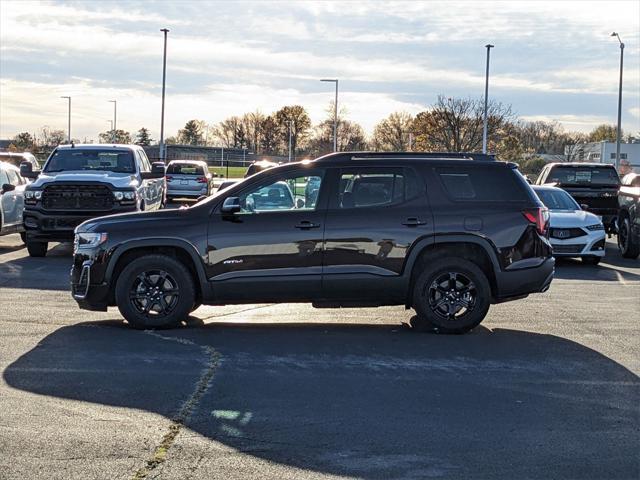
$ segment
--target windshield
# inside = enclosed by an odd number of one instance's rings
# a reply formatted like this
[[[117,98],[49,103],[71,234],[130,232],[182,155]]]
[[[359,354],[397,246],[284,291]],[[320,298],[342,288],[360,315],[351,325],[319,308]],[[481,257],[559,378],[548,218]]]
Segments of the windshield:
[[[579,206],[571,196],[566,192],[561,190],[539,189],[535,189],[536,193],[545,206],[550,210],[580,210]]]
[[[133,157],[131,151],[115,150],[111,149],[99,150],[66,149],[56,151],[48,162],[44,172],[50,172],[75,171],[79,170],[104,171],[133,174],[136,173]]]
[[[571,184],[590,185],[605,185],[618,186],[620,181],[617,173],[613,167],[553,167],[546,181],[548,183],[557,183],[563,185]]]

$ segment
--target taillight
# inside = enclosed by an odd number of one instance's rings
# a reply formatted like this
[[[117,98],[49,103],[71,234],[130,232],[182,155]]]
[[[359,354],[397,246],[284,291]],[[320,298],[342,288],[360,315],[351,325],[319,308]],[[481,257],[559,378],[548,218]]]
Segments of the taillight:
[[[165,176],[166,180],[166,181],[170,181],[172,180],[172,176],[168,175]]]
[[[208,181],[206,177],[204,176],[202,177],[197,178],[197,182],[200,183],[207,183]]]
[[[549,219],[549,210],[545,207],[538,207],[540,208],[529,209],[522,211],[523,215],[530,223],[535,224],[537,232],[542,235],[546,235],[548,229]]]

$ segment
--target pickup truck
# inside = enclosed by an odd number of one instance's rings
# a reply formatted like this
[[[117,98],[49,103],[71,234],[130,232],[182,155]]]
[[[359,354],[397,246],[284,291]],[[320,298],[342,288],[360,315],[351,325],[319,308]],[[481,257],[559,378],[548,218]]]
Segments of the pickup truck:
[[[75,227],[86,220],[111,214],[161,209],[165,201],[165,167],[163,163],[150,163],[142,147],[135,145],[105,144],[72,145],[60,145],[52,152],[41,171],[34,171],[30,163],[22,163],[20,168],[21,176],[34,180],[25,188],[23,216],[27,248],[30,256],[37,257],[45,256],[48,248],[48,242],[55,241],[60,242],[73,241]]]
[[[561,188],[569,193],[576,201],[584,209],[601,217],[607,233],[615,233],[618,214],[618,191],[620,187],[620,179],[613,165],[598,163],[550,163],[545,166],[536,180],[535,185],[551,185]]]

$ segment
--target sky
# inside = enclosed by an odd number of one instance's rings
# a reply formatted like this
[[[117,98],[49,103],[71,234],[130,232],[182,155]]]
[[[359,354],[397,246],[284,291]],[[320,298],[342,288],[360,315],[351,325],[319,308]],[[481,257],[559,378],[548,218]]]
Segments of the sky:
[[[152,1],[139,2],[97,1],[39,2],[0,0],[0,138],[10,138],[22,131],[36,132],[43,126],[67,130],[67,101],[60,96],[72,96],[72,137],[96,141],[99,133],[110,129],[114,104],[108,100],[117,100],[117,127],[133,132],[145,126],[157,140],[160,129],[163,36],[159,29],[168,28],[165,136],[174,135],[190,118],[213,124],[231,116],[259,110],[267,115],[285,105],[303,104],[314,123],[324,120],[334,93],[334,85],[318,81],[322,78],[339,78],[339,106],[346,109],[346,116],[371,133],[376,123],[394,111],[419,112],[429,108],[438,95],[483,98],[487,42],[496,46],[491,51],[489,98],[509,105],[522,120],[557,120],[568,130],[589,131],[600,123],[616,123],[620,52],[618,41],[609,35],[616,30],[625,44],[622,126],[625,132],[640,135],[640,1],[458,1],[440,2],[262,1],[258,2]]]

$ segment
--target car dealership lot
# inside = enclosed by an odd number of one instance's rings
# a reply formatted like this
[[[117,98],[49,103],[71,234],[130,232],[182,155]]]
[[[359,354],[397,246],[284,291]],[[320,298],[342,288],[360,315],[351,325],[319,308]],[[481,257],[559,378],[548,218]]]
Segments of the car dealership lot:
[[[494,306],[480,328],[462,337],[414,333],[406,326],[413,313],[400,308],[317,310],[307,305],[246,305],[197,309],[187,328],[158,332],[140,332],[125,327],[116,308],[98,314],[79,310],[68,292],[71,247],[55,245],[45,259],[29,258],[17,235],[0,238],[0,468],[2,478],[306,478],[639,478],[640,355],[640,262],[622,259],[610,239],[607,255],[598,268],[571,261],[560,262],[550,291],[521,301]]]

